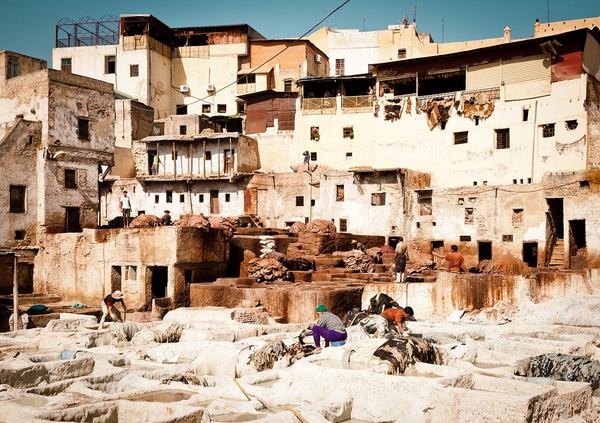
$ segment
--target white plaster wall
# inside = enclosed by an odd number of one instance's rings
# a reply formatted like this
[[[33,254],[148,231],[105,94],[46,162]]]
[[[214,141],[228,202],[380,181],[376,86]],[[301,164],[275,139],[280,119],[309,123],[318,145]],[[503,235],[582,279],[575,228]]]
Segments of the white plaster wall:
[[[229,140],[223,138],[219,144],[215,141],[207,141],[204,148],[202,142],[186,143],[175,143],[175,150],[177,153],[177,159],[173,161],[173,144],[169,142],[165,142],[159,143],[159,148],[158,153],[160,161],[158,175],[181,175],[183,176],[191,174],[196,175],[211,175],[224,174],[224,150],[230,148]],[[231,145],[231,149],[234,149],[233,164],[233,172],[237,168],[238,158],[238,149],[237,140],[233,139]],[[204,152],[211,152],[211,160],[205,160]],[[150,143],[149,148],[156,149],[156,143]],[[193,144],[193,152],[190,148],[190,144]]]
[[[148,49],[130,50],[124,51],[120,44],[117,51],[117,82],[115,88],[116,91],[126,94],[143,103],[149,105],[149,95],[148,80],[149,76],[148,61]],[[139,75],[135,77],[130,76],[130,65],[138,65]]]
[[[115,85],[116,78],[116,74],[105,74],[105,56],[117,56],[118,52],[118,45],[102,45],[100,46],[89,46],[73,47],[53,48],[52,53],[52,68],[56,70],[61,70],[61,58],[71,58],[72,73],[98,79]]]

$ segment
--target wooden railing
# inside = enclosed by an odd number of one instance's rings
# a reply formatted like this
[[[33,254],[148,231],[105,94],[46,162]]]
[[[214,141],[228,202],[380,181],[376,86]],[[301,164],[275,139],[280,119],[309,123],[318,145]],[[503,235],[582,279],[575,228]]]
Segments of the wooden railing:
[[[357,96],[342,96],[342,100],[341,107],[343,112],[368,112],[372,111],[374,100],[374,96],[370,95],[361,95]]]
[[[326,97],[322,98],[302,98],[302,109],[304,114],[335,114],[336,110],[336,97]]]

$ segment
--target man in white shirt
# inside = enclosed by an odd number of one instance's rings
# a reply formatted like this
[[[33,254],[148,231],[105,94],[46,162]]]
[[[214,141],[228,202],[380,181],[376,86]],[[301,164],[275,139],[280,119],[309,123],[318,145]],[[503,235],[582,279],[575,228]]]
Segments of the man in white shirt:
[[[400,283],[405,281],[405,271],[406,265],[408,258],[407,249],[407,245],[405,244],[402,236],[401,235],[395,249],[396,254],[395,259],[396,282]]]
[[[131,213],[131,203],[130,199],[127,195],[127,191],[123,191],[123,195],[120,199],[120,208],[122,211],[123,221],[124,227],[128,227],[129,225]]]

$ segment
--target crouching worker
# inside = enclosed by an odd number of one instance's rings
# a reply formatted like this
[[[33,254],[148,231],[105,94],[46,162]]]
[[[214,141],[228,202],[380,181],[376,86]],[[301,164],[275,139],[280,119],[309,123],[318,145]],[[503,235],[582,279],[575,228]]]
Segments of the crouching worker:
[[[414,317],[414,310],[409,306],[403,308],[389,308],[384,310],[381,314],[389,323],[395,324],[397,328],[399,333],[404,335],[404,336],[408,335],[407,330],[405,323],[408,320],[413,321],[417,320]]]
[[[110,315],[111,319],[116,322],[117,321],[124,322],[126,319],[127,308],[123,300],[123,294],[120,290],[115,290],[104,298],[101,304],[102,312],[103,313],[100,321],[98,330],[102,329],[105,320],[108,315]],[[121,303],[123,310],[123,318],[121,318],[121,313],[115,306],[116,303]]]
[[[340,318],[334,314],[328,311],[325,305],[321,304],[315,308],[318,319],[315,325],[312,326],[312,330],[315,347],[314,353],[318,353],[321,352],[321,336],[325,341],[325,346],[328,347],[330,342],[344,341],[347,337],[346,329]]]

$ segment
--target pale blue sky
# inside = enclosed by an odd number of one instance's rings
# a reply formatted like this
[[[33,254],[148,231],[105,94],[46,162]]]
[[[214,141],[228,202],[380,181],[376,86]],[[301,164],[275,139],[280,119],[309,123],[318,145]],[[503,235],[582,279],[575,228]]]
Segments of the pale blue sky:
[[[106,15],[117,15],[127,13],[150,13],[172,27],[240,23],[248,23],[265,36],[274,38],[299,36],[343,1],[341,0],[304,0],[300,1],[262,0],[168,0],[2,0],[2,12],[0,16],[0,49],[13,50],[49,60],[54,43],[56,22],[63,17],[75,19],[85,16],[96,18]],[[445,23],[444,40],[449,41],[496,37],[501,36],[504,26],[509,25],[513,30],[513,38],[530,37],[535,18],[546,21],[547,15],[547,0],[401,0],[353,0],[326,22],[329,27],[379,29],[401,21],[404,15],[412,16],[412,6],[416,4],[418,29],[423,32],[430,32],[436,41],[442,41],[442,16]],[[550,19],[554,21],[596,16],[600,16],[600,0],[550,0]]]

